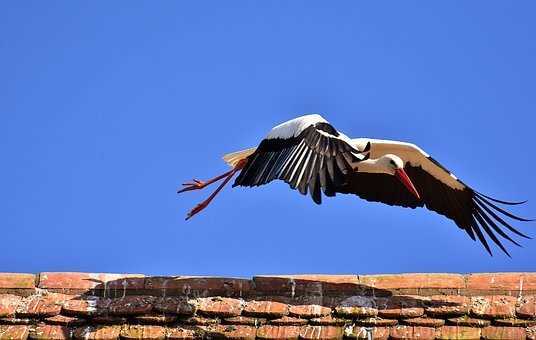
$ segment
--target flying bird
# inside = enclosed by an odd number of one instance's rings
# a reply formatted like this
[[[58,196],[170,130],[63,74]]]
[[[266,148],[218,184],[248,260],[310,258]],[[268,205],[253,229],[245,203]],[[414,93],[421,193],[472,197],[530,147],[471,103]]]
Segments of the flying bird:
[[[322,196],[331,197],[339,193],[356,195],[365,200],[410,208],[423,207],[449,218],[474,241],[478,238],[489,254],[492,255],[485,233],[505,254],[510,255],[498,236],[520,246],[505,230],[524,238],[531,239],[507,222],[504,217],[519,221],[532,221],[513,214],[498,205],[518,205],[526,202],[510,202],[496,199],[480,193],[467,185],[419,147],[411,143],[387,140],[364,138],[351,139],[336,129],[317,113],[299,117],[275,126],[256,147],[228,154],[223,157],[232,170],[207,181],[195,180],[184,184],[179,193],[203,188],[222,179],[220,186],[205,200],[192,209],[187,215],[187,220],[204,209],[230,180],[239,171],[233,186],[253,187],[263,185],[277,179],[288,183],[290,187],[305,195],[309,193],[314,203],[321,204]]]

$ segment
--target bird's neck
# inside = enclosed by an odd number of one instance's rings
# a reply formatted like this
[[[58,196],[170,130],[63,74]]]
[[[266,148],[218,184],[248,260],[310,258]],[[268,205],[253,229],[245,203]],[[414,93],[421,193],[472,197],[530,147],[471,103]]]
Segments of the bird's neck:
[[[356,168],[357,172],[376,173],[382,173],[391,174],[389,169],[382,164],[379,159],[367,159],[356,164]]]

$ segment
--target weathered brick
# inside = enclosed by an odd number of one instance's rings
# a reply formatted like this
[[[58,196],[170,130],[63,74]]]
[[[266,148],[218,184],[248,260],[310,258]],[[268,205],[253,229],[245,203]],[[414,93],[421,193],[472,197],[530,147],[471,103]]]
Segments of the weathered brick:
[[[16,313],[17,317],[39,317],[54,316],[60,314],[64,302],[74,297],[62,294],[50,293],[45,294],[47,295],[33,295],[25,298],[18,307]]]
[[[202,298],[198,299],[197,309],[198,313],[210,316],[228,317],[237,316],[241,314],[242,310],[242,301],[238,299],[230,298],[214,297],[209,298]]]
[[[176,327],[168,327],[166,335],[167,335],[167,339],[172,340],[191,340],[202,339],[204,335],[204,331],[201,330],[195,327],[185,326],[178,326]]]
[[[35,287],[35,274],[17,273],[0,273],[0,291],[9,290],[24,290],[28,289],[33,290]]]
[[[352,323],[352,320],[341,318],[335,318],[331,316],[327,316],[319,318],[314,318],[309,321],[311,325],[326,326],[341,326]]]
[[[480,328],[488,326],[491,324],[491,320],[473,318],[466,316],[462,316],[460,317],[454,318],[450,318],[446,321],[452,325],[468,327],[478,327]]]
[[[254,326],[258,326],[266,324],[267,320],[263,318],[248,317],[242,316],[235,316],[237,317],[226,318],[222,320],[223,325],[224,324],[245,325]]]
[[[112,300],[107,298],[91,297],[85,298],[77,298],[66,301],[62,306],[62,313],[69,315],[82,316],[86,317],[91,316],[105,314],[108,312],[108,308]]]
[[[500,318],[510,318],[515,316],[516,298],[511,296],[504,296],[497,295],[493,296],[476,296],[471,298],[471,314],[480,317],[489,319]]]
[[[45,321],[48,324],[57,325],[70,326],[74,326],[81,325],[87,322],[87,320],[85,319],[80,318],[61,315],[57,315],[55,316],[46,318]]]
[[[325,307],[320,305],[312,304],[306,305],[291,305],[289,311],[290,315],[295,316],[302,318],[316,318],[324,316],[331,314],[331,308]]]
[[[120,334],[121,326],[99,326],[89,326],[79,327],[75,329],[73,333],[73,337],[78,340],[115,340],[119,338]]]
[[[29,331],[29,327],[25,325],[0,325],[0,340],[26,340],[28,336]]]
[[[113,299],[109,305],[108,310],[111,315],[140,315],[149,313],[152,311],[155,298],[151,296],[126,296],[123,298]]]
[[[0,294],[0,317],[13,316],[19,304],[21,303],[22,297],[11,294]]]
[[[471,274],[467,276],[467,289],[478,293],[479,291],[483,294],[488,294],[489,292],[496,291],[496,294],[506,294],[518,296],[519,295],[528,295],[524,292],[534,293],[536,290],[536,273],[483,273],[481,274]]]
[[[418,289],[443,288],[458,289],[465,288],[465,282],[463,276],[458,274],[417,274],[402,274],[380,275],[365,275],[359,276],[359,283],[362,284],[377,288],[386,289]]]
[[[442,326],[445,324],[445,320],[425,317],[419,317],[417,318],[406,319],[402,320],[403,324],[411,326],[433,327],[437,328]]]
[[[517,307],[516,312],[519,317],[526,318],[536,318],[536,295],[532,295],[530,296],[526,296],[521,298],[519,302],[519,306]]]
[[[64,326],[50,325],[41,325],[34,328],[29,332],[29,336],[31,339],[42,340],[65,340],[70,339],[70,332],[69,328]]]
[[[528,320],[513,318],[509,319],[499,319],[493,320],[493,325],[498,326],[520,327],[528,327],[535,326],[536,324],[536,320],[532,319],[533,320]]]
[[[385,318],[399,319],[410,318],[415,318],[424,315],[424,305],[427,298],[416,296],[399,295],[386,298],[378,299],[378,315]]]
[[[308,323],[308,319],[294,318],[296,317],[283,316],[283,317],[276,319],[270,320],[269,323],[273,325],[286,326],[291,326],[289,325],[295,326],[299,326],[304,325]]]
[[[168,324],[176,321],[177,320],[177,316],[176,315],[166,314],[148,314],[144,315],[140,315],[134,316],[134,320],[142,324],[153,324],[157,325],[164,324]]]
[[[218,323],[218,319],[193,316],[194,317],[183,318],[179,320],[179,322],[188,325],[193,325],[204,326],[208,325],[217,324]]]
[[[97,324],[112,325],[123,325],[127,323],[127,318],[119,316],[103,315],[99,316],[96,316],[91,319],[93,323]]]
[[[526,332],[527,340],[536,340],[536,326],[534,326],[526,329]]]
[[[171,296],[188,296],[201,297],[220,296],[241,298],[249,295],[251,288],[251,280],[232,278],[208,277],[176,276],[178,277],[166,276],[168,277],[147,277],[145,281],[145,290],[150,291],[152,295]]]
[[[301,328],[300,335],[300,339],[315,340],[321,339],[324,340],[331,340],[342,339],[344,331],[343,327],[331,326],[305,326]]]
[[[218,339],[239,340],[254,340],[256,336],[256,327],[237,325],[214,325],[212,326],[205,326],[204,329],[206,333],[208,338]]]
[[[280,326],[266,325],[258,328],[257,333],[257,338],[265,340],[297,340],[299,337],[301,328],[297,326]]]
[[[490,340],[514,340],[525,339],[526,335],[526,331],[524,328],[516,327],[503,327],[489,326],[482,329],[482,333],[481,335],[483,339]]]
[[[464,315],[469,313],[470,305],[470,298],[465,296],[457,295],[435,295],[430,297],[429,304],[426,306],[425,310],[428,315],[436,316],[440,317],[447,316],[451,316]]]
[[[279,276],[255,276],[253,280],[255,284],[255,290],[257,294],[266,295],[283,295],[295,298],[306,296],[309,297],[317,296],[340,295],[345,295],[351,292],[355,293],[359,290],[363,290],[363,286],[359,284],[359,279],[357,275],[283,275]]]
[[[366,296],[352,296],[347,298],[340,302],[340,305],[335,308],[335,314],[342,317],[349,318],[355,318],[372,317],[378,315],[378,310],[376,302],[374,298]]]
[[[456,339],[465,340],[480,340],[481,332],[480,328],[467,327],[461,326],[442,326],[437,333],[437,339],[446,340]]]
[[[371,327],[372,326],[381,327],[394,326],[398,324],[398,320],[394,319],[387,319],[376,317],[369,317],[371,318],[359,319],[354,321],[356,325],[361,326]]]
[[[247,316],[268,317],[272,318],[275,317],[281,317],[289,313],[289,305],[277,302],[267,301],[256,301],[252,300],[247,302],[243,310],[243,314]]]
[[[159,326],[139,325],[126,325],[121,328],[120,334],[121,338],[126,339],[136,340],[140,339],[153,340],[160,340],[165,339],[166,335],[166,331],[164,327]]]
[[[190,302],[187,298],[181,297],[163,297],[157,299],[154,304],[154,309],[160,312],[165,313],[172,313],[180,315],[191,315],[195,314],[197,308],[194,302]]]
[[[436,329],[431,327],[424,327],[410,326],[400,325],[391,328],[390,337],[396,340],[430,340],[435,339],[436,335]]]
[[[38,287],[46,289],[50,291],[67,293],[68,294],[78,294],[89,291],[93,291],[104,296],[113,297],[119,297],[127,295],[132,295],[143,290],[144,286],[144,275],[138,274],[118,274],[96,273],[53,272],[45,272],[40,274],[39,279]]]
[[[0,318],[0,324],[13,325],[29,325],[35,323],[35,319],[24,318],[10,317],[6,317],[4,318]]]
[[[345,328],[345,338],[356,339],[369,339],[369,335],[368,332],[370,331],[373,340],[388,340],[390,333],[390,327],[373,327],[353,326],[349,326]]]

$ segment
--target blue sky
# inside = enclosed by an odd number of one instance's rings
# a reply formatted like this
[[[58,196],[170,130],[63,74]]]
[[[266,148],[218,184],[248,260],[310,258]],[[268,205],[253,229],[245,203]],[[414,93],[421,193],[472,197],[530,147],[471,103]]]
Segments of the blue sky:
[[[210,177],[228,169],[220,158],[225,153],[256,145],[273,125],[305,113],[319,112],[346,135],[411,141],[419,145],[477,190],[502,199],[529,199],[528,205],[513,210],[523,216],[536,217],[536,200],[534,143],[536,66],[535,2],[479,1],[389,2],[323,1],[91,1],[16,1],[0,3],[0,149],[2,156],[0,171],[1,240],[0,271],[30,272],[51,271],[123,272],[241,276],[282,273],[351,273],[536,271],[536,240],[523,240],[524,248],[510,247],[512,260],[496,250],[494,258],[447,219],[427,211],[391,207],[341,195],[318,206],[280,182],[256,189],[226,188],[206,211],[185,223],[184,214],[210,192],[175,193],[184,180]],[[521,230],[536,237],[536,222],[519,225]]]

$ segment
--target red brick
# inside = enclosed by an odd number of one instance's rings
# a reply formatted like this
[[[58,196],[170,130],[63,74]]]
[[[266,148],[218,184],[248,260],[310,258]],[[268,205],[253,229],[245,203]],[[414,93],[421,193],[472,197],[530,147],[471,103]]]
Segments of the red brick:
[[[467,340],[480,340],[481,332],[480,328],[467,327],[459,326],[442,326],[437,334],[437,339],[448,340],[454,339]]]
[[[526,331],[524,328],[516,327],[501,327],[489,326],[482,329],[482,333],[481,335],[483,339],[490,340],[514,340],[525,339],[526,335]]]
[[[293,317],[283,316],[283,317],[276,319],[270,320],[269,323],[273,325],[286,326],[291,326],[291,325],[295,326],[299,326],[304,325],[308,323],[308,320],[306,319],[297,318]]]
[[[479,291],[488,292],[493,290],[512,293],[516,295],[520,295],[524,292],[532,292],[536,291],[536,273],[484,273],[482,274],[471,274],[467,276],[467,289],[474,291]]]
[[[357,318],[377,316],[378,312],[375,299],[371,297],[365,296],[352,296],[340,302],[340,306],[335,307],[335,312],[338,316],[352,318]]]
[[[96,316],[91,319],[92,322],[96,324],[115,325],[122,325],[127,323],[127,318],[118,316],[103,315],[101,316]]]
[[[23,300],[17,309],[16,313],[18,317],[37,317],[54,316],[60,314],[62,307],[63,303],[68,300],[74,297],[62,294],[50,293],[46,293],[48,294],[40,296],[38,295],[33,295],[28,297]]]
[[[47,324],[58,325],[69,326],[73,326],[80,325],[86,323],[86,320],[84,319],[73,317],[61,315],[57,315],[55,316],[46,318],[45,321]]]
[[[42,325],[36,327],[29,332],[29,336],[31,339],[42,340],[66,340],[70,339],[70,329],[64,326],[50,325]]]
[[[355,327],[350,327],[346,328],[345,333],[345,338],[368,339],[367,327],[353,326]],[[388,340],[390,333],[390,327],[373,327],[369,330],[371,330],[372,339],[377,340]]]
[[[194,303],[189,302],[187,298],[181,297],[164,297],[156,300],[154,304],[154,309],[160,312],[165,313],[172,313],[180,315],[193,315],[196,311],[196,307]]]
[[[489,320],[473,318],[466,316],[462,316],[455,318],[451,318],[447,320],[449,324],[455,325],[457,326],[474,327],[478,327],[480,328],[488,326],[491,324],[491,321]]]
[[[241,340],[254,340],[256,336],[256,329],[255,327],[236,325],[216,325],[212,326],[205,326],[204,330],[205,330],[208,338],[218,339]]]
[[[242,304],[241,300],[230,298],[212,297],[210,298],[202,298],[198,299],[198,313],[211,316],[228,317],[237,316],[241,314],[242,308]]]
[[[25,325],[0,325],[0,340],[26,340],[28,336],[29,331],[29,327]]]
[[[317,296],[333,294],[338,295],[351,292],[360,288],[358,275],[280,275],[274,276],[255,276],[253,280],[255,284],[255,291],[263,295],[274,294],[289,296],[293,298],[303,296]]]
[[[430,340],[435,339],[436,335],[436,329],[429,327],[404,326],[403,326],[396,326],[391,328],[390,337],[396,340]]]
[[[195,317],[191,317],[178,320],[183,324],[190,325],[196,325],[203,326],[210,325],[218,323],[218,319],[207,318],[203,317],[193,316]]]
[[[0,290],[15,289],[35,289],[35,283],[36,279],[34,274],[16,273],[0,273]]]
[[[110,315],[140,315],[149,313],[152,311],[155,298],[151,296],[126,296],[123,298],[113,299],[108,308]]]
[[[442,326],[445,324],[445,320],[441,319],[437,319],[424,317],[418,317],[420,318],[416,318],[406,319],[402,321],[403,324],[411,326],[433,327],[437,328]]]
[[[382,289],[402,289],[443,288],[460,289],[465,287],[465,282],[463,276],[458,274],[404,274],[382,275],[367,275],[359,276],[359,283],[365,285]]]
[[[534,326],[526,329],[526,332],[527,340],[536,340],[536,326]]]
[[[511,296],[506,296],[497,295],[493,296],[476,296],[471,298],[471,314],[480,317],[489,319],[500,318],[510,318],[515,316],[516,298]]]
[[[248,316],[267,317],[281,317],[289,313],[289,305],[277,302],[267,301],[252,301],[247,302],[243,310],[243,314]]]
[[[331,340],[342,339],[344,331],[342,327],[332,326],[303,326],[300,332],[300,339],[315,340],[319,339],[326,340]]]
[[[402,295],[398,295],[387,298],[378,299],[378,315],[385,318],[399,319],[408,318],[413,318],[421,316],[424,314],[424,308],[425,298],[417,296]]]
[[[242,325],[257,326],[261,325],[266,324],[266,319],[262,318],[249,317],[241,316],[237,316],[235,317],[227,318],[223,320],[222,319],[222,323],[227,324]]]
[[[470,298],[465,296],[455,295],[435,295],[430,297],[429,305],[425,309],[426,313],[430,315],[437,316],[449,316],[464,315],[469,313],[470,305]]]
[[[262,326],[258,328],[257,333],[257,338],[265,340],[297,340],[299,337],[301,328],[297,326],[281,326],[265,325],[267,326]]]
[[[164,327],[159,326],[139,325],[128,325],[121,328],[120,334],[121,338],[126,339],[138,340],[139,339],[154,340],[158,340],[165,339],[166,335],[166,331]]]
[[[331,308],[326,307],[319,305],[311,304],[306,305],[291,305],[289,311],[290,315],[299,317],[304,318],[315,318],[325,316],[331,314]]]
[[[119,274],[97,273],[49,272],[40,273],[38,287],[46,289],[50,291],[61,292],[73,294],[77,294],[91,290],[99,291],[103,292],[104,296],[115,297],[127,296],[127,292],[134,291],[141,291],[144,287],[144,275],[138,274]]]
[[[510,318],[512,319],[499,319],[493,320],[493,324],[496,326],[500,326],[521,327],[528,327],[535,326],[536,324],[536,320],[532,319],[533,320],[526,320],[514,318]]]
[[[316,318],[310,319],[310,324],[312,325],[327,326],[340,326],[344,325],[349,324],[353,321],[352,320],[341,318],[335,318],[331,316],[324,316],[326,317]]]
[[[134,317],[134,321],[135,320],[142,324],[168,324],[173,322],[177,320],[177,316],[176,315],[166,314],[149,314],[145,315],[139,315]]]
[[[21,302],[22,298],[19,296],[14,295],[10,294],[0,294],[0,317],[3,317],[10,316],[14,315],[16,310],[18,306]]]
[[[536,295],[531,295],[533,296],[526,296],[521,298],[519,302],[519,306],[516,310],[516,312],[519,317],[526,318],[536,318]]]
[[[156,294],[160,293],[163,296],[213,296],[217,295],[229,297],[239,297],[248,296],[251,289],[251,280],[232,278],[210,277],[201,277],[183,276],[171,277],[167,277],[147,277],[145,281],[145,289],[152,291]]]
[[[398,324],[398,320],[394,319],[386,319],[375,317],[370,317],[372,318],[359,319],[354,321],[355,324],[359,326],[365,326],[369,327],[373,326],[380,327],[394,326]]]
[[[108,308],[112,300],[105,298],[89,297],[87,298],[77,298],[69,300],[64,303],[62,307],[62,313],[67,315],[84,316],[84,317],[105,314],[108,312]]]
[[[120,334],[121,327],[117,326],[103,326],[88,326],[76,328],[73,333],[73,337],[78,340],[115,340],[119,338]]]
[[[175,327],[167,327],[166,332],[167,339],[174,340],[189,340],[202,339],[204,332],[200,331],[194,327],[186,326],[179,326]]]

